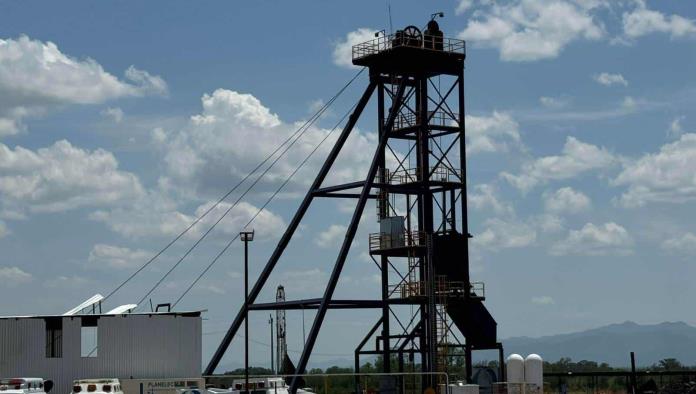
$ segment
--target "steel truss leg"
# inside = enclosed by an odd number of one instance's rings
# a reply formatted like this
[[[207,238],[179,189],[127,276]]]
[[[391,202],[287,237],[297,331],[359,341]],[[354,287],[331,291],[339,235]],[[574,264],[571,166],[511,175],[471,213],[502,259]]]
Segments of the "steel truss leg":
[[[376,87],[376,83],[371,81],[361,97],[343,130],[314,181],[289,225],[249,294],[249,303],[253,304],[292,237],[313,199],[313,193],[320,188],[328,173],[373,93]],[[244,320],[244,308],[241,308],[228,330],[205,370],[203,375],[212,375]]]
[[[360,354],[362,350],[365,345],[374,334],[377,330],[382,324],[382,318],[380,318],[375,324],[356,348],[354,356],[355,358],[355,368],[354,370],[356,374],[355,377],[355,393],[360,393],[359,389],[360,385],[359,376],[357,375],[360,371]]]
[[[365,184],[362,190],[336,261],[321,303],[316,315],[303,351],[297,366],[297,374],[303,374],[305,370],[322,324],[346,259],[351,246],[363,211],[369,194],[372,187],[379,163],[380,154],[385,148],[397,114],[401,104],[405,88],[405,80],[402,80],[397,92],[394,104],[391,109],[385,129],[385,133],[380,137],[380,141],[370,166]],[[298,376],[294,376],[290,388],[290,393],[295,394],[299,384]]]

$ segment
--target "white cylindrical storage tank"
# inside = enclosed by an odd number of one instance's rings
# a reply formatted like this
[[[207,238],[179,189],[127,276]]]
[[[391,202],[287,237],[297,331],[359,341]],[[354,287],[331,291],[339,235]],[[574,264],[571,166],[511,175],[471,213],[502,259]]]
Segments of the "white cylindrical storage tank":
[[[521,355],[517,354],[511,354],[506,360],[506,379],[508,383],[524,383],[525,381],[524,359]]]
[[[535,386],[538,393],[543,393],[543,359],[539,355],[535,354],[531,354],[526,357],[524,364],[524,369],[525,381],[528,385]]]

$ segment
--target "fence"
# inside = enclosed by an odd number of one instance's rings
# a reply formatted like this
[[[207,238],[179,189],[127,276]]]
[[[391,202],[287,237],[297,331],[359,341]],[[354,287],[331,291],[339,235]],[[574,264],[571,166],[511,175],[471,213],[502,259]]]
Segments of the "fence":
[[[355,393],[364,394],[379,393],[402,394],[423,394],[425,387],[432,387],[436,394],[446,394],[442,388],[449,386],[449,375],[442,372],[433,373],[406,372],[402,373],[324,373],[293,375],[249,375],[251,394],[267,390],[276,391],[280,393],[288,389],[289,383],[294,376],[302,379],[300,389],[317,394],[351,394]],[[205,377],[208,386],[241,390],[242,394],[247,394],[244,385],[245,375],[213,375]],[[282,380],[282,384],[275,385],[274,383]],[[437,383],[441,381],[446,383],[443,385]]]
[[[572,394],[623,394],[632,393],[630,371],[597,371],[595,372],[587,372],[545,373],[544,378],[545,384],[544,393]],[[647,394],[651,393],[658,394],[696,394],[696,371],[692,370],[660,371],[636,371],[635,380],[636,393]]]

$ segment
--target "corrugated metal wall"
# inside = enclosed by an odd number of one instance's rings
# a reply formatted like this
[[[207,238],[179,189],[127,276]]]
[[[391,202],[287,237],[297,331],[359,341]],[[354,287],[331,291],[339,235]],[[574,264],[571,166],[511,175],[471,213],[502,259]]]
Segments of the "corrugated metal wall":
[[[81,357],[81,317],[63,317],[63,352],[61,358],[46,358],[46,327],[44,318],[0,319],[0,377],[40,377],[53,380],[56,386],[51,393],[69,394],[73,379],[86,378],[174,378],[200,377],[202,356],[202,326],[200,316],[162,315],[121,315],[117,316],[100,316],[98,322],[98,357]]]

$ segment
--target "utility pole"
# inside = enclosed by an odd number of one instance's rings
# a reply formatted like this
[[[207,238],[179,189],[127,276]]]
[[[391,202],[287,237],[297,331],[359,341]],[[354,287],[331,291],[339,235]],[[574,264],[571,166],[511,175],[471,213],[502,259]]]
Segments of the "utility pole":
[[[245,301],[244,305],[245,309],[245,389],[247,394],[250,393],[249,386],[249,321],[248,314],[249,310],[248,299],[249,294],[248,289],[248,243],[254,240],[254,230],[250,231],[244,231],[240,232],[240,238],[244,243],[244,270],[245,292]]]
[[[635,354],[634,352],[630,352],[631,367],[630,386],[630,392],[633,394],[637,393],[636,392],[636,371]]]
[[[271,333],[270,339],[271,349],[270,347],[271,361],[271,373],[275,375],[274,364],[274,348],[273,343],[274,339],[273,328],[273,324],[274,320],[273,319],[272,314],[269,314],[269,320],[268,322],[270,326],[270,335]]]

